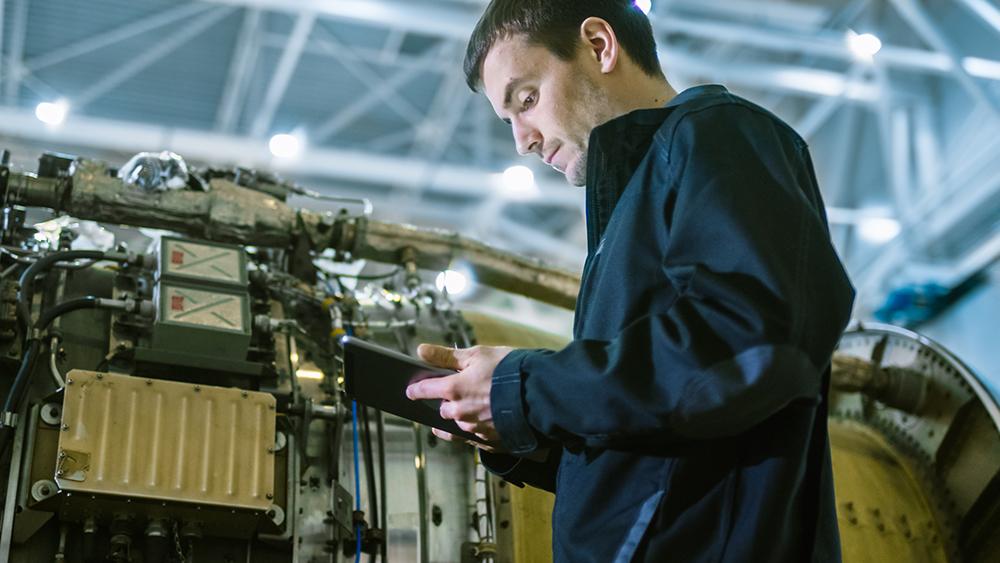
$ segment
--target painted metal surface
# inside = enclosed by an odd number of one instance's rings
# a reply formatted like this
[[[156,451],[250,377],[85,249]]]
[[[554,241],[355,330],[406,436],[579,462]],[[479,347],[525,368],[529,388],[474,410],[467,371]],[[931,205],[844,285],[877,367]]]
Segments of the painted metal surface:
[[[67,375],[62,432],[60,433],[56,480],[61,490],[184,502],[265,511],[272,505],[274,475],[275,399],[269,394],[76,370]]]

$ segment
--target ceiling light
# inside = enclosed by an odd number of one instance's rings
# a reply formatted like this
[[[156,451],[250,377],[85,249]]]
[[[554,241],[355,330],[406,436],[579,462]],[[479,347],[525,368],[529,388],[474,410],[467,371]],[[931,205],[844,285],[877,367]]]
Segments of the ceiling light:
[[[501,185],[504,195],[515,198],[523,198],[530,197],[537,194],[538,190],[532,170],[526,166],[516,165],[508,168],[504,171],[501,177]]]
[[[895,238],[901,232],[901,225],[897,220],[884,217],[867,217],[860,220],[858,224],[858,233],[862,239],[875,244],[883,244]]]
[[[436,279],[436,286],[439,291],[444,291],[450,295],[459,295],[466,291],[468,287],[468,279],[463,273],[452,270],[448,270],[439,273]]]
[[[858,59],[871,61],[875,54],[879,52],[882,46],[881,40],[876,36],[870,33],[859,34],[849,29],[846,36],[846,41],[849,48]]]
[[[635,0],[633,4],[643,12],[643,13],[648,15],[651,9],[651,0]]]
[[[272,136],[268,144],[268,148],[273,155],[278,158],[293,158],[297,156],[301,153],[303,144],[299,137],[292,134],[283,133]]]
[[[63,100],[59,100],[54,102],[41,102],[36,106],[35,115],[39,120],[48,125],[55,126],[59,125],[64,121],[69,109],[67,102]]]

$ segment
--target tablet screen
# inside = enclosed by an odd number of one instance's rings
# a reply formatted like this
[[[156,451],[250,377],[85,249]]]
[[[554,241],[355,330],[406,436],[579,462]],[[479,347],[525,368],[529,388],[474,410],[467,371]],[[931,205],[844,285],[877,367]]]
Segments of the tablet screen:
[[[419,360],[384,347],[350,336],[341,338],[345,364],[345,382],[347,394],[358,402],[419,423],[437,428],[468,439],[483,442],[481,438],[460,429],[454,421],[441,418],[439,412],[440,400],[411,400],[406,397],[406,388],[413,383],[427,378],[453,375],[454,371],[431,366]]]

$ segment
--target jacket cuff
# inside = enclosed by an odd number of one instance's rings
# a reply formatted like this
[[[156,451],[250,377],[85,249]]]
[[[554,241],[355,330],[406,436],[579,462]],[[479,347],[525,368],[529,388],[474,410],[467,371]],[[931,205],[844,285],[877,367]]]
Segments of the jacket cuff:
[[[513,454],[527,454],[533,452],[538,446],[538,440],[525,415],[523,396],[523,382],[522,363],[534,350],[513,350],[498,364],[493,373],[490,397],[493,420],[504,447]]]

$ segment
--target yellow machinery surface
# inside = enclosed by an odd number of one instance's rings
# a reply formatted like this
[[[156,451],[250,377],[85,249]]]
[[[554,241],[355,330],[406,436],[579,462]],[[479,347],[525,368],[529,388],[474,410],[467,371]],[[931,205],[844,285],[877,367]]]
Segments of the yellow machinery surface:
[[[63,410],[63,424],[59,437],[56,482],[62,491],[185,502],[265,512],[272,504],[274,480],[275,400],[271,394],[103,373],[74,370],[68,374]]]

